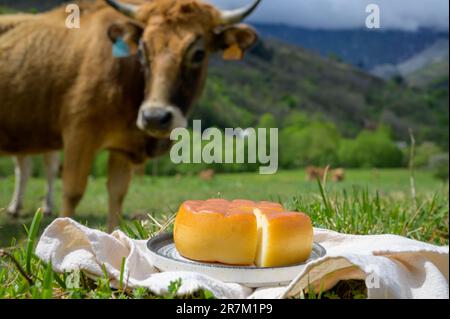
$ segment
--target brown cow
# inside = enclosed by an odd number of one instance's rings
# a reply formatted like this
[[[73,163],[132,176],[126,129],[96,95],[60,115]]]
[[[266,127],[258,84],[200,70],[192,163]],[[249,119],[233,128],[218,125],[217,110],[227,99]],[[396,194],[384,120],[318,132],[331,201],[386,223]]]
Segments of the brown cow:
[[[332,181],[335,182],[343,182],[345,179],[345,170],[343,168],[339,168],[331,171]]]
[[[91,165],[95,155],[101,148],[110,150],[108,187],[109,195],[109,227],[116,226],[131,176],[130,162],[139,163],[170,145],[167,140],[173,128],[185,126],[193,103],[202,91],[206,73],[209,53],[222,50],[225,59],[241,59],[245,51],[255,43],[257,36],[254,30],[247,26],[238,24],[258,6],[260,0],[245,8],[231,11],[221,11],[199,0],[166,0],[136,1],[132,4],[110,0],[103,1],[79,2],[81,12],[80,29],[69,29],[65,27],[66,13],[64,7],[14,22],[11,18],[0,18],[0,99],[0,155],[28,155],[64,149],[62,216],[73,216],[76,207],[84,193]],[[130,57],[115,58],[112,54],[112,43],[123,41],[128,45]]]
[[[216,174],[214,169],[207,169],[202,171],[198,174],[199,178],[204,181],[212,181],[214,178]]]
[[[306,177],[308,181],[314,181],[318,179],[322,182],[324,178],[327,171],[327,169],[325,168],[310,166],[306,168]]]
[[[345,177],[345,171],[343,168],[339,168],[331,170],[329,170],[329,166],[325,168],[319,167],[310,166],[306,168],[306,179],[309,181],[317,180],[318,179],[323,182],[324,182],[330,175],[333,182],[340,182],[344,181]]]

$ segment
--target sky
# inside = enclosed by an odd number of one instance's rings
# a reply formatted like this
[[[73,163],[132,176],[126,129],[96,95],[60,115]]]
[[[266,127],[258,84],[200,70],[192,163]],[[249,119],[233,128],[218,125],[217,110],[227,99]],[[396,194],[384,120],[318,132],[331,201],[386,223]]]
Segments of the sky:
[[[310,28],[329,29],[346,29],[364,27],[367,15],[366,6],[371,3],[377,4],[380,9],[380,29],[396,29],[413,31],[421,27],[435,28],[441,30],[449,30],[449,0],[264,0],[249,20],[253,22],[261,22],[282,23]],[[239,7],[254,0],[208,0],[221,8],[227,9]]]

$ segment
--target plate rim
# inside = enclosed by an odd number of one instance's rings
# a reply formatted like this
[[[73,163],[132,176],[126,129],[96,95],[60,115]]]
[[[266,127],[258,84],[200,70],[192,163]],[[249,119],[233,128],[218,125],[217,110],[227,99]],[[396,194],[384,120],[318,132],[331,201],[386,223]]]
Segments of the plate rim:
[[[191,260],[187,258],[187,261],[171,258],[158,252],[157,250],[153,249],[152,245],[156,242],[161,241],[166,241],[168,240],[174,243],[173,234],[172,232],[164,232],[153,237],[147,240],[146,246],[149,251],[154,254],[162,258],[172,261],[193,265],[202,267],[213,268],[231,269],[250,270],[274,270],[287,269],[295,267],[303,266],[307,264],[311,261],[317,260],[326,256],[327,251],[323,246],[316,242],[313,242],[313,250],[315,246],[315,248],[319,250],[319,255],[317,259],[309,260],[310,258],[304,262],[290,265],[286,266],[272,267],[244,266],[234,265],[229,265],[218,263],[210,263]]]

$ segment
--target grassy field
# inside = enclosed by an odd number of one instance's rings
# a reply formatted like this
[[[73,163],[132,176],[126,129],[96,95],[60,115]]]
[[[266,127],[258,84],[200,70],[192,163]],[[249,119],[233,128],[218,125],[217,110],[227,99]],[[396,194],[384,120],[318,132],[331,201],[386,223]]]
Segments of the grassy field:
[[[307,181],[303,171],[282,171],[274,175],[260,175],[252,173],[218,175],[212,181],[206,182],[196,176],[170,177],[135,177],[125,202],[125,219],[145,218],[148,213],[155,216],[172,214],[176,211],[181,202],[187,199],[205,199],[215,197],[220,197],[228,199],[245,198],[256,200],[271,200],[289,204],[295,202],[294,208],[301,207],[308,210],[307,204],[312,202],[321,201],[320,191],[316,182]],[[394,206],[401,205],[406,209],[411,205],[409,171],[396,170],[352,170],[346,172],[346,181],[337,184],[329,182],[325,185],[328,196],[342,198],[343,190],[350,194],[356,191],[367,190],[372,196],[377,192],[384,201],[392,202]],[[21,239],[26,237],[22,224],[29,224],[44,195],[45,183],[42,179],[30,179],[24,203],[24,207],[21,217],[15,220],[9,218],[4,211],[0,211],[0,247],[9,245],[12,238]],[[107,205],[106,178],[90,179],[87,191],[78,209],[78,215],[74,218],[92,227],[103,228],[106,222],[107,214]],[[448,184],[444,184],[425,171],[418,171],[415,175],[417,192],[419,197],[429,199],[434,195],[445,196],[448,189]],[[8,205],[14,184],[14,177],[0,179],[0,209]],[[56,204],[59,209],[61,194],[61,182],[57,181]],[[50,218],[43,221],[44,225],[50,222]]]
[[[156,216],[175,212],[181,202],[187,199],[203,199],[215,197],[221,197],[229,199],[240,198],[246,198],[256,200],[271,200],[286,203],[300,200],[300,205],[311,201],[320,200],[320,192],[316,182],[307,181],[303,171],[283,171],[273,175],[264,176],[252,173],[242,174],[230,174],[218,175],[213,181],[205,182],[195,176],[173,177],[135,177],[125,202],[125,219],[133,219],[141,217],[149,213]],[[396,203],[403,202],[410,203],[410,191],[409,172],[405,170],[352,170],[347,172],[346,181],[336,184],[329,182],[325,186],[329,196],[342,195],[342,191],[352,192],[357,189],[362,190],[368,189],[369,193],[374,194],[377,190],[381,197]],[[40,204],[44,194],[45,184],[44,180],[38,179],[32,179],[29,183],[24,203],[24,207],[21,217],[16,220],[11,220],[4,212],[0,210],[0,246],[9,246],[11,238],[22,239],[25,235],[22,224],[28,224]],[[90,180],[86,194],[78,209],[76,219],[92,227],[104,227],[107,215],[107,204],[106,179],[100,178]],[[435,179],[428,172],[420,171],[415,174],[418,196],[429,198],[434,194],[444,194],[447,186]],[[0,179],[0,208],[7,206],[13,191],[14,177]],[[57,181],[56,204],[59,209],[61,194],[61,182]],[[44,224],[49,223],[52,219],[45,219]]]
[[[352,170],[347,172],[346,181],[338,184],[328,182],[323,187],[319,183],[306,181],[303,171],[285,171],[272,176],[263,176],[254,174],[220,175],[210,182],[201,181],[197,176],[171,177],[135,177],[125,204],[125,222],[121,228],[132,237],[143,238],[150,236],[156,229],[154,224],[140,221],[148,220],[147,213],[162,221],[173,214],[183,200],[221,197],[229,199],[242,198],[279,201],[292,210],[304,211],[310,215],[316,227],[323,227],[347,233],[368,234],[393,233],[440,245],[448,245],[448,228],[449,204],[448,183],[442,183],[426,171],[419,171],[415,173],[416,199],[411,197],[410,176],[408,170]],[[155,297],[142,290],[124,291],[108,289],[107,278],[101,278],[96,282],[84,282],[81,288],[67,289],[64,284],[68,274],[55,274],[33,256],[33,247],[39,232],[50,222],[51,218],[43,219],[27,232],[22,224],[30,225],[43,194],[44,180],[30,180],[22,217],[17,220],[10,220],[4,212],[0,212],[0,247],[14,246],[16,248],[0,251],[4,258],[0,262],[0,283],[7,283],[0,290],[0,297],[13,298],[51,297],[70,298],[124,298]],[[78,210],[77,220],[92,227],[105,228],[107,199],[104,179],[91,180],[85,197]],[[364,284],[344,281],[321,297],[338,298],[355,298],[364,297]],[[13,187],[13,178],[0,180],[0,207],[7,206]],[[12,257],[23,267],[23,275],[19,273]],[[193,297],[205,298],[209,296],[207,291]],[[61,194],[59,182],[57,199]],[[176,292],[176,282],[172,290]]]

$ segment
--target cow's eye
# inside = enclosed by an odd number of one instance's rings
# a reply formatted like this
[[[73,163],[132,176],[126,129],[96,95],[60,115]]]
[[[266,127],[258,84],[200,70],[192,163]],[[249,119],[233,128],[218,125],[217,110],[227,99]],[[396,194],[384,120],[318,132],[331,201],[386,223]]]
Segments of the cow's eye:
[[[206,54],[205,50],[201,49],[198,49],[193,53],[191,63],[195,65],[202,64],[206,56]]]
[[[201,66],[206,58],[207,54],[205,49],[204,40],[201,38],[199,38],[191,44],[187,52],[186,61],[188,65],[193,67],[197,67]]]

